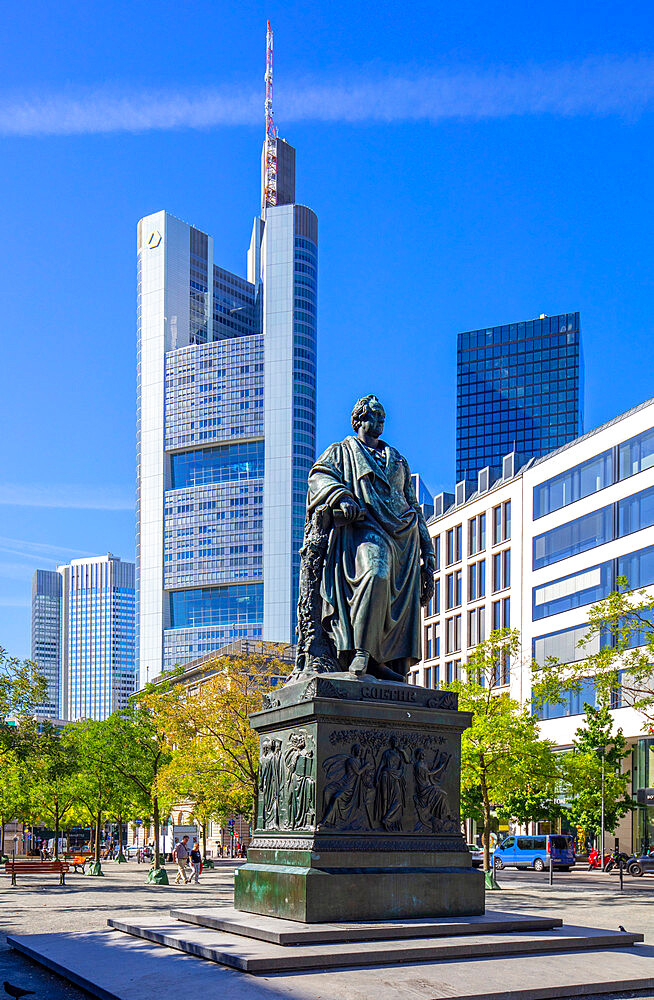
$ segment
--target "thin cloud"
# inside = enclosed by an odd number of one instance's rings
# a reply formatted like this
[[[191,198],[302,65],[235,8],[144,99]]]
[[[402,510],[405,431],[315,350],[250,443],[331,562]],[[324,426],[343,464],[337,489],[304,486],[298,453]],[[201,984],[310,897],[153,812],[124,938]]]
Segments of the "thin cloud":
[[[307,81],[290,86],[281,81],[276,90],[276,112],[279,121],[288,124],[301,121],[365,123],[378,121],[391,122],[500,119],[515,116],[550,114],[555,116],[612,115],[633,117],[654,107],[654,56],[598,57],[575,62],[507,68],[442,70],[431,74],[376,73],[332,84]],[[260,90],[207,88],[200,92],[138,91],[134,92],[100,89],[83,93],[0,97],[0,136],[44,136],[182,129],[207,129],[219,126],[248,126],[261,124],[263,99]]]
[[[64,559],[78,556],[85,556],[91,554],[85,550],[79,550],[71,547],[0,536],[0,552],[16,557],[22,558],[31,562],[35,559],[54,564],[60,564]]]
[[[126,491],[115,487],[91,487],[83,485],[34,485],[0,484],[0,505],[8,506],[98,510],[134,510],[134,500]]]

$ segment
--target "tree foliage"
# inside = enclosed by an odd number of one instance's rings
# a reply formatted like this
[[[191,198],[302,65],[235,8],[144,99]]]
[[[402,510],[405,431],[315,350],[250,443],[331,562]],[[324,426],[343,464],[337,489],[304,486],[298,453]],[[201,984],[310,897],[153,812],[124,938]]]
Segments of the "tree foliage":
[[[289,672],[290,666],[281,660],[262,653],[237,657],[225,656],[208,663],[204,675],[184,698],[168,702],[161,708],[171,743],[183,753],[191,750],[197,761],[196,768],[209,783],[212,796],[219,789],[228,789],[234,805],[249,800],[251,810],[256,810],[258,785],[259,737],[250,727],[249,717],[263,708],[263,696]],[[241,811],[231,807],[228,811]]]
[[[517,630],[502,629],[492,631],[489,638],[476,646],[464,667],[464,678],[448,686],[459,695],[459,710],[472,712],[472,725],[463,732],[461,748],[462,802],[475,806],[483,821],[484,839],[484,868],[490,870],[490,848],[491,816],[494,805],[503,804],[515,797],[516,789],[526,788],[541,801],[553,797],[558,770],[552,743],[540,739],[537,720],[530,714],[528,707],[522,707],[502,688],[503,673],[511,659],[519,655],[520,637]]]
[[[622,763],[632,752],[620,728],[613,733],[613,721],[606,704],[598,708],[585,704],[584,724],[576,730],[573,750],[561,756],[566,787],[570,820],[594,837],[601,832],[602,798],[602,784],[604,788],[604,827],[610,834],[614,831],[620,818],[634,806],[627,792],[630,779],[630,771],[622,771]]]
[[[630,591],[627,578],[619,578],[617,590],[590,608],[587,631],[578,644],[581,655],[571,663],[563,663],[552,656],[542,665],[534,664],[533,694],[536,702],[563,703],[571,691],[579,692],[584,681],[591,677],[598,704],[632,706],[643,714],[650,732],[654,732],[654,599],[644,590]]]

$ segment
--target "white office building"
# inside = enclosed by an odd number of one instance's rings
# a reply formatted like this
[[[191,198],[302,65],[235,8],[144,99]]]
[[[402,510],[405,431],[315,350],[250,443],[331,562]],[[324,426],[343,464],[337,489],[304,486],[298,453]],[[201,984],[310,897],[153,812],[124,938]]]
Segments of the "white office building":
[[[513,453],[504,458],[501,479],[488,468],[480,470],[475,493],[468,482],[458,483],[455,493],[435,497],[435,514],[428,524],[436,550],[435,595],[424,616],[424,661],[411,672],[411,682],[435,687],[456,678],[472,648],[494,628],[509,627],[521,630],[522,652],[500,678],[508,692],[523,705],[531,699],[531,658],[542,663],[550,655],[568,663],[581,656],[576,643],[586,633],[588,608],[615,590],[618,577],[626,577],[632,588],[654,588],[654,398],[552,452],[517,469]],[[633,791],[654,785],[654,741],[647,736],[642,717],[616,697],[612,715],[633,745]],[[575,731],[582,723],[584,701],[593,705],[595,696],[591,679],[578,695],[571,695],[565,705],[545,705],[540,732],[562,749],[571,746]],[[639,846],[647,829],[649,842],[654,841],[654,809],[643,807],[624,819],[616,834],[623,846]]]
[[[262,191],[263,214],[255,218],[247,258],[247,277],[238,276],[215,264],[212,237],[164,211],[143,218],[138,225],[137,535],[136,540],[138,658],[141,684],[176,664],[186,663],[239,639],[267,639],[287,643],[294,642],[300,549],[303,539],[307,477],[315,457],[317,241],[317,218],[310,209],[295,203],[295,150],[287,142],[277,139],[277,204],[266,204]]]

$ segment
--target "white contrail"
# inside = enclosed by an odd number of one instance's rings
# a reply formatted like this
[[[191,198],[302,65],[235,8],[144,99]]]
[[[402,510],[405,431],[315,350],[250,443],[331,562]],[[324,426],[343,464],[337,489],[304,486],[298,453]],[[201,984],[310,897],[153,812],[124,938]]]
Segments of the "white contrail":
[[[392,122],[499,119],[519,115],[617,115],[633,117],[654,107],[654,55],[627,57],[596,57],[577,62],[508,68],[443,70],[430,74],[375,73],[328,85],[307,81],[291,85],[280,82],[276,90],[277,119],[285,124],[302,121],[363,123],[379,121]],[[42,136],[180,129],[206,129],[218,126],[259,125],[262,118],[263,97],[260,91],[209,87],[200,92],[111,91],[105,88],[83,93],[0,97],[0,136]]]
[[[127,491],[112,486],[106,487],[91,487],[71,484],[59,485],[36,485],[2,484],[0,488],[0,505],[9,506],[123,511],[121,510],[134,510],[134,501]]]

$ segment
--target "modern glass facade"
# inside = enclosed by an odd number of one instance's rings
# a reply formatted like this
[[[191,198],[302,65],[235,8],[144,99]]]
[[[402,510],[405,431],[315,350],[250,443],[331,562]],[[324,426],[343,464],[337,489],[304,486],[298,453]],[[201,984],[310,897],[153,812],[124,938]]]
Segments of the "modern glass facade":
[[[36,707],[37,716],[47,718],[60,718],[60,620],[62,589],[62,576],[58,571],[36,570],[33,576],[32,591],[31,658],[37,665],[41,674],[45,677],[47,684],[47,696],[44,702]]]
[[[457,445],[456,474],[457,482],[464,480],[476,481],[479,470],[487,466],[501,470],[503,456],[513,452],[524,458],[544,455],[574,439],[583,432],[583,361],[579,313],[570,313],[459,334],[457,342]]]
[[[164,212],[142,219],[138,226],[137,573],[137,632],[141,683],[178,663],[184,663],[239,638],[262,638],[280,642],[294,642],[295,612],[308,470],[315,459],[317,222],[312,210],[294,204],[294,172],[280,179],[283,197],[254,222],[246,280],[214,264],[212,238]],[[281,169],[294,167],[294,154],[278,158]]]
[[[111,555],[85,560],[74,560],[70,566],[69,584],[64,595],[64,610],[68,616],[67,659],[68,693],[67,719],[105,719],[114,711],[126,706],[129,695],[136,690],[135,645],[135,566]]]
[[[105,556],[77,560],[54,571],[36,570],[33,583],[32,624],[32,657],[48,680],[48,704],[37,709],[40,716],[70,720],[85,719],[102,720],[115,711],[126,706],[128,697],[136,690],[137,680],[135,657],[135,566],[109,554]]]

